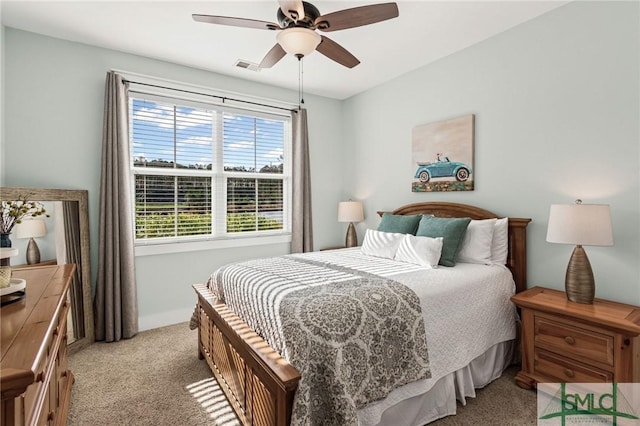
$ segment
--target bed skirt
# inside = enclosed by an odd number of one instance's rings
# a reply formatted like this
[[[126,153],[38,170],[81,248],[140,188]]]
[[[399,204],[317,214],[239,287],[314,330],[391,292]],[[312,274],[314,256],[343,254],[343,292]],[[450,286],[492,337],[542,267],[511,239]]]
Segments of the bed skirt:
[[[460,401],[464,406],[467,397],[476,397],[475,389],[481,388],[500,377],[505,369],[512,364],[516,342],[512,340],[495,345],[464,367],[437,380],[430,389],[410,398],[394,404],[394,399],[402,398],[402,394],[408,392],[414,392],[420,384],[416,383],[409,384],[392,392],[386,399],[372,404],[358,411],[358,422],[360,426],[383,426],[422,425],[456,413],[456,401]],[[415,385],[415,389],[406,388]]]

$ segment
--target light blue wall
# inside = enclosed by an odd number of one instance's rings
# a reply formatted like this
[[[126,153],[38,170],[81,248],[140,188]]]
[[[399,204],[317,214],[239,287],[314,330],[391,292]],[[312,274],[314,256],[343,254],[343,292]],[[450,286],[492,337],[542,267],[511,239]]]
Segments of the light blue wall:
[[[586,247],[596,278],[597,296],[640,305],[640,219],[639,50],[639,4],[635,2],[573,2],[460,52],[347,100],[344,104],[346,155],[352,161],[345,177],[345,189],[365,202],[367,221],[359,226],[359,233],[377,225],[376,210],[391,209],[407,203],[436,200],[474,204],[502,215],[533,218],[529,228],[528,284],[563,289],[565,269],[573,247],[545,242],[549,205],[582,198],[585,203],[607,203],[612,207],[615,247]],[[415,168],[411,156],[411,131],[414,126],[471,113],[475,115],[475,191],[463,193],[411,193],[410,184]]]
[[[342,243],[346,227],[336,222],[336,202],[351,197],[364,200],[366,221],[357,227],[361,238],[366,227],[377,227],[376,209],[392,209],[406,203],[430,200],[455,201],[478,205],[500,214],[533,218],[529,231],[529,284],[561,288],[571,247],[544,242],[549,204],[570,202],[579,196],[586,202],[610,203],[614,220],[615,247],[586,247],[596,276],[597,296],[640,304],[640,253],[639,44],[638,3],[574,2],[458,53],[342,102],[311,95],[305,96],[309,115],[313,190],[315,249]],[[4,35],[4,141],[2,149],[6,156],[5,185],[89,189],[94,276],[96,270],[98,190],[105,72],[113,68],[253,95],[290,101],[297,99],[294,92],[163,62],[6,28]],[[185,320],[195,300],[190,285],[204,280],[218,265],[242,259],[287,253],[288,244],[140,257],[136,260],[140,314],[142,328]],[[475,145],[476,190],[468,193],[413,194],[409,189],[414,166],[411,162],[411,130],[414,126],[471,113],[476,114]]]
[[[98,209],[104,86],[106,72],[113,68],[235,92],[296,103],[296,92],[119,52],[42,36],[6,27],[4,43],[6,89],[2,97],[5,103],[5,185],[53,188],[80,188],[89,190],[89,215],[91,234],[92,266],[94,279],[97,266]],[[289,251],[288,243],[250,248],[216,250],[136,258],[140,320],[143,328],[187,320],[196,300],[190,284],[204,282],[210,273],[222,264],[243,259],[284,254]],[[306,106],[309,112],[309,127],[315,244],[317,248],[332,245],[344,234],[335,217],[340,194],[336,189],[342,186],[342,169],[326,167],[335,162],[335,153],[342,150],[341,102],[313,95],[305,95]]]

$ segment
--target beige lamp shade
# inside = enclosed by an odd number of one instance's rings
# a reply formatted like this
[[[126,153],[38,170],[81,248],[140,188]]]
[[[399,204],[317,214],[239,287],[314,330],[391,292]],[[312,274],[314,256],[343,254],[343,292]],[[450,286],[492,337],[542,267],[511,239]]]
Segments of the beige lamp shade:
[[[611,217],[609,205],[597,204],[577,204],[557,205],[551,205],[549,219],[546,241],[553,243],[594,246],[613,246],[613,237]]]
[[[25,220],[15,226],[16,234],[16,238],[34,238],[46,236],[47,232],[46,225],[44,221],[40,219],[32,219],[30,220]]]
[[[343,202],[340,202],[338,206],[338,222],[360,222],[364,220],[364,216],[362,203],[357,201],[347,201]]]
[[[279,32],[276,37],[277,41],[286,52],[293,55],[299,55],[306,56],[314,51],[321,41],[320,35],[311,29],[296,27],[285,29]]]

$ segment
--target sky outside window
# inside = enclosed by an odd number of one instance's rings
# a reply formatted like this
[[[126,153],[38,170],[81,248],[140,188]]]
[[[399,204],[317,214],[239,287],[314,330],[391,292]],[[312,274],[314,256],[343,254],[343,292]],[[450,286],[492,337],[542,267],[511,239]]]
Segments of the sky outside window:
[[[211,110],[193,108],[137,99],[132,100],[133,121],[133,133],[132,147],[135,166],[158,167],[171,167],[186,168],[210,169],[213,162],[213,142],[212,138],[215,134],[216,112]],[[282,173],[285,122],[278,120],[273,120],[224,112],[223,117],[223,144],[224,168],[228,171],[263,172]]]

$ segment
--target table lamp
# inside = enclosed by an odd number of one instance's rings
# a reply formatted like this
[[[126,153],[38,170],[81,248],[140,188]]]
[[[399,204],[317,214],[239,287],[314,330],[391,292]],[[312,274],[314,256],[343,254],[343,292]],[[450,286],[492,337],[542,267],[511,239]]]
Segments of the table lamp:
[[[590,262],[582,245],[605,246],[613,246],[613,236],[610,209],[608,205],[590,204],[582,204],[582,200],[576,200],[575,204],[565,205],[551,205],[546,241],[551,243],[572,244],[576,245],[571,256],[566,272],[565,283],[567,298],[571,301],[584,304],[592,304],[595,296],[595,284]]]
[[[25,220],[15,226],[17,238],[29,238],[29,240],[26,252],[26,260],[28,265],[39,263],[40,261],[40,252],[34,238],[46,236],[47,231],[45,222],[40,219],[32,219],[30,220]]]
[[[338,222],[349,222],[349,224],[346,236],[346,248],[358,246],[357,235],[353,222],[360,222],[364,220],[363,206],[361,202],[349,200],[350,201],[340,202],[338,206]]]

